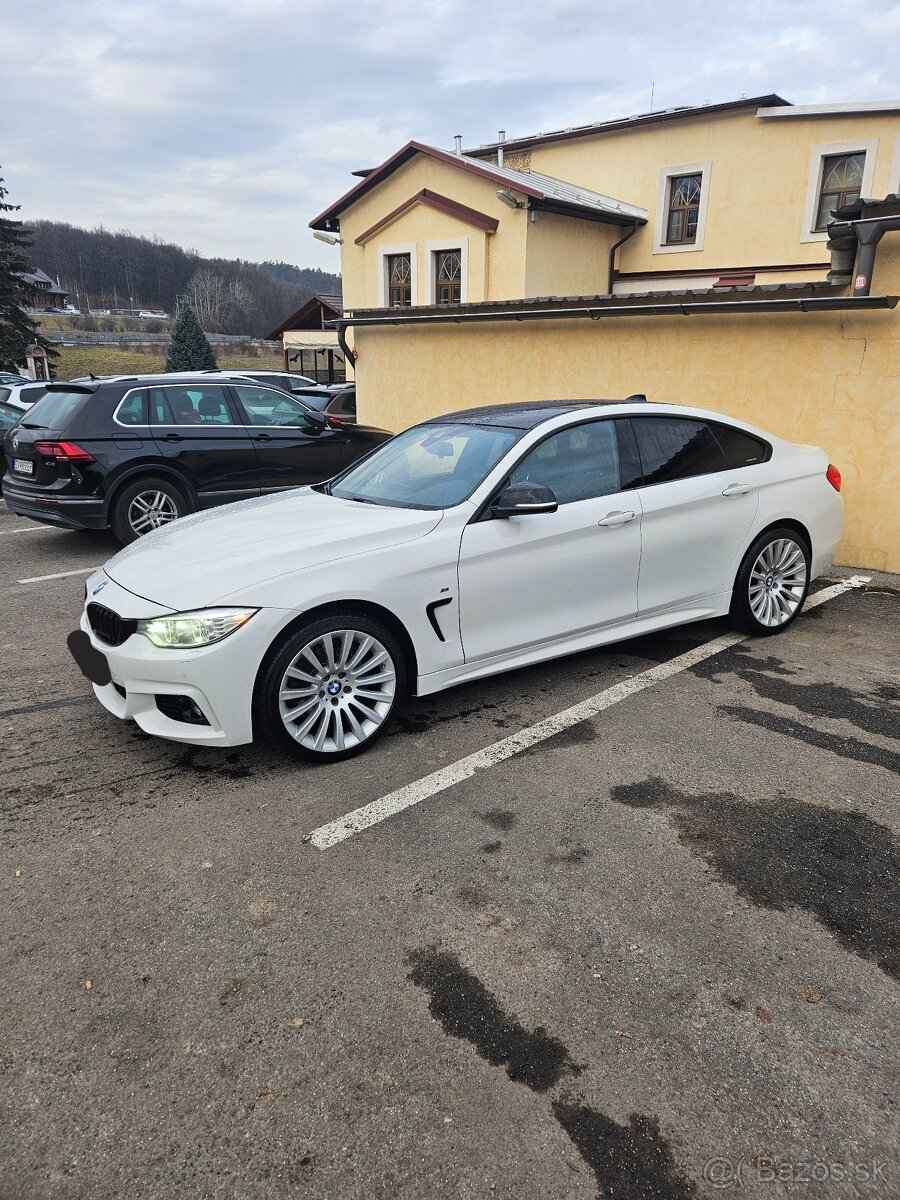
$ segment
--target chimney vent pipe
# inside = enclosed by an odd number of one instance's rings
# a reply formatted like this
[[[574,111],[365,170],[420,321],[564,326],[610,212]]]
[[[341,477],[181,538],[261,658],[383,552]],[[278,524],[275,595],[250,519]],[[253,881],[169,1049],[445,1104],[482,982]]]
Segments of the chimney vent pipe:
[[[454,136],[454,152],[457,156],[462,154],[462,135],[458,134]]]
[[[504,145],[506,138],[506,130],[500,130],[498,134],[498,166],[503,167],[504,165]]]

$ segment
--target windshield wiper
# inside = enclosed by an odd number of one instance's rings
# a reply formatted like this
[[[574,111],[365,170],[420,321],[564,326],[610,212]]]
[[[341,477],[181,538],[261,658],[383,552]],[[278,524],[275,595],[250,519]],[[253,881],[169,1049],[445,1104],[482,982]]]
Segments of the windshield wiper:
[[[355,495],[344,497],[342,497],[355,502],[379,506],[377,502],[366,497]]]

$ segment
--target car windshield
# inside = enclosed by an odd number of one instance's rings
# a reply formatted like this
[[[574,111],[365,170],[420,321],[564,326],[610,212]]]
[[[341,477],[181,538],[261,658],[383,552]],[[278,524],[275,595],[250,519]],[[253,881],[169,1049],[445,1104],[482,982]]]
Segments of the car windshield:
[[[465,423],[437,423],[417,426],[393,438],[364,460],[340,474],[327,488],[331,495],[387,506],[438,509],[451,507],[466,499],[521,436],[522,430],[483,426]]]
[[[332,393],[327,392],[319,393],[314,393],[309,391],[305,391],[299,394],[303,402],[320,411],[324,410],[327,405],[334,397]]]

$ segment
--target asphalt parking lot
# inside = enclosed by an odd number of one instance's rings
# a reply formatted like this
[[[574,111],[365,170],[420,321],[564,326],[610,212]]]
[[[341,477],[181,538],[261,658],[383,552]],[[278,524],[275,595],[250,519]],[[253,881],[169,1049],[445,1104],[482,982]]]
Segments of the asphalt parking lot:
[[[0,518],[3,773],[0,978],[0,1199],[141,1197],[524,1198],[893,1197],[900,1195],[897,1094],[900,705],[900,579],[871,572],[836,571],[814,586],[835,591],[781,637],[701,649],[728,631],[719,623],[689,626],[407,703],[396,729],[365,756],[314,769],[266,749],[198,750],[154,740],[101,710],[68,654],[64,636],[76,627],[86,573],[116,550],[107,535],[46,530],[5,513]],[[587,719],[547,727],[515,752],[482,755],[469,773],[455,764],[599,695]],[[344,822],[345,814],[400,793],[387,820]],[[870,581],[839,590],[852,573]]]

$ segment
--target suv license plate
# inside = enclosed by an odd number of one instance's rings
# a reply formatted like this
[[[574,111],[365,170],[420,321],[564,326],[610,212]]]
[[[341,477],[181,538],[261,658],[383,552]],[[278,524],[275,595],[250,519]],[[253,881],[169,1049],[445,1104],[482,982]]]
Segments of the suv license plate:
[[[24,474],[32,475],[34,472],[34,463],[31,461],[18,458],[13,459],[13,467],[14,471]]]

